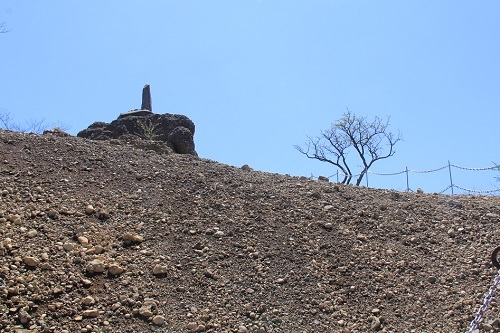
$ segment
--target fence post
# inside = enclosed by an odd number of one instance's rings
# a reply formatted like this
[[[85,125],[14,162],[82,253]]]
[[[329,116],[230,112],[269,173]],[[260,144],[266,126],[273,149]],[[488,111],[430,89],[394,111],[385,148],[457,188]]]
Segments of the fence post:
[[[369,187],[368,182],[368,172],[365,173],[366,179],[366,186]]]
[[[406,167],[406,182],[407,188],[406,192],[409,192],[410,191],[409,187],[409,183],[408,170],[407,165]]]
[[[336,173],[337,183],[339,182],[339,173],[338,168]]]
[[[454,193],[452,177],[451,168],[451,164],[449,160],[448,162],[449,176],[450,180],[450,184],[452,195],[453,197]]]

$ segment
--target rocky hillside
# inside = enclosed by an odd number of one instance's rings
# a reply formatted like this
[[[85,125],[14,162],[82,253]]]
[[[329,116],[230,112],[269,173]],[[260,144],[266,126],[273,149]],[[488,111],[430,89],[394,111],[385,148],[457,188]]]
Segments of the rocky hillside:
[[[0,131],[0,332],[405,332],[465,332],[492,282],[496,271],[491,266],[489,256],[493,248],[500,243],[499,231],[500,199],[496,197],[411,194],[306,180],[288,176],[240,169],[190,155],[159,153],[122,142],[96,141],[73,137],[43,136]],[[499,308],[494,304],[486,315],[484,332],[498,331]]]

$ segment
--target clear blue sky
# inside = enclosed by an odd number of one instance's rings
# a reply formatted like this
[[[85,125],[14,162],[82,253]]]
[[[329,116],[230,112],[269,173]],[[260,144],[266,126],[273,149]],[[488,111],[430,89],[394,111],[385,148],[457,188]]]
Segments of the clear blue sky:
[[[391,129],[400,130],[404,140],[396,146],[396,156],[373,165],[372,171],[387,173],[408,169],[433,169],[451,163],[469,167],[485,167],[500,161],[500,146],[497,139],[500,120],[500,1],[370,0],[231,0],[107,1],[1,0],[0,17],[11,31],[0,35],[0,106],[14,115],[16,121],[44,118],[48,121],[67,124],[70,133],[75,134],[95,121],[112,121],[122,112],[140,107],[141,90],[145,83],[151,83],[154,112],[184,114],[196,124],[195,144],[200,157],[239,167],[248,163],[253,169],[284,174],[313,176],[334,174],[337,170],[324,163],[307,159],[293,148],[337,120],[347,108],[358,115],[391,117]],[[462,172],[453,169],[454,184],[478,190],[488,190],[500,185],[494,178],[499,172]],[[447,169],[437,173],[422,175],[410,174],[410,187],[430,192],[443,190],[449,183]],[[369,186],[405,190],[405,175],[386,177],[369,175]]]

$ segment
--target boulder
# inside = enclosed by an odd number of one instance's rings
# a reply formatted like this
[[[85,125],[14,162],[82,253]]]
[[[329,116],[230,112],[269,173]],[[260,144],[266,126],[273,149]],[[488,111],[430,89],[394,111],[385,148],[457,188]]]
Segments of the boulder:
[[[183,115],[168,114],[155,114],[148,110],[134,110],[129,112],[123,113],[115,120],[110,123],[100,122],[96,122],[90,125],[87,129],[80,131],[76,136],[93,140],[110,140],[114,139],[130,141],[138,140],[162,142],[166,144],[173,152],[181,154],[189,154],[197,156],[195,149],[194,139],[195,125],[189,118]]]

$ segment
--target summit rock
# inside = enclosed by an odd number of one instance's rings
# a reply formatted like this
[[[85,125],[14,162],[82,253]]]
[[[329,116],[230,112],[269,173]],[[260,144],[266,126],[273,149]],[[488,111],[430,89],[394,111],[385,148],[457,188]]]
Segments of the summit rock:
[[[135,110],[133,111],[121,114],[118,118],[110,123],[100,122],[95,122],[86,129],[81,131],[76,136],[93,140],[108,140],[115,139],[129,141],[139,140],[150,141],[159,141],[165,143],[174,152],[180,154],[188,154],[197,156],[194,140],[195,125],[187,116],[174,114],[157,114],[153,113],[148,110]]]
[[[187,116],[167,113],[163,114],[156,114],[152,112],[152,101],[150,85],[146,84],[143,89],[142,94],[142,98],[141,109],[136,109],[120,114],[117,119],[110,123],[100,122],[95,122],[86,129],[81,131],[76,136],[93,140],[109,140],[116,139],[130,142],[134,142],[137,147],[153,150],[160,152],[172,152],[180,154],[188,154],[197,156],[194,141],[195,125]],[[162,144],[168,148],[162,147]]]

